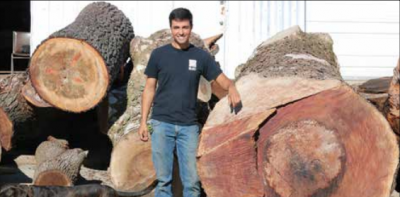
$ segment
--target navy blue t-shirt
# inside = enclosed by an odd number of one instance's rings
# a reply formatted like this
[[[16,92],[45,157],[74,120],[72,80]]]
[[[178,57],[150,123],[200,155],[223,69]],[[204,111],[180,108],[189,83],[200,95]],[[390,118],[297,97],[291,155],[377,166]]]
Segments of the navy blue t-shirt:
[[[187,49],[183,50],[176,49],[170,44],[168,44],[153,50],[146,68],[145,73],[149,78],[156,78],[158,82],[157,90],[155,96],[153,104],[153,112],[151,118],[157,120],[173,124],[182,125],[192,125],[197,124],[196,108],[198,87],[201,74],[209,81],[214,80],[223,72],[216,64],[213,58],[208,53],[201,49],[191,45]]]

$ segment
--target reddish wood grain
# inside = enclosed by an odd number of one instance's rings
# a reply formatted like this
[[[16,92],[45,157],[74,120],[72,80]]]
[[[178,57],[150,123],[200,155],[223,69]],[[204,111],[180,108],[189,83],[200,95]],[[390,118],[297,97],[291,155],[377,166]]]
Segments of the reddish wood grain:
[[[266,196],[330,196],[334,197],[345,196],[389,196],[395,173],[397,169],[399,152],[395,136],[391,131],[389,124],[378,111],[355,93],[346,85],[324,91],[318,94],[301,100],[278,109],[277,114],[266,123],[261,129],[258,144],[259,150],[258,158],[259,172],[266,181]],[[311,127],[299,126],[305,121],[314,122],[318,127]],[[297,163],[298,167],[287,165],[290,163]],[[276,154],[282,152],[286,147],[287,154]],[[280,160],[284,161],[285,166],[280,165]],[[302,173],[296,173],[300,168]],[[273,147],[283,146],[279,149]],[[315,136],[306,136],[311,134]]]
[[[7,114],[4,112],[2,108],[0,108],[0,145],[6,150],[10,150],[12,146],[11,141],[11,139],[13,135],[13,125]]]

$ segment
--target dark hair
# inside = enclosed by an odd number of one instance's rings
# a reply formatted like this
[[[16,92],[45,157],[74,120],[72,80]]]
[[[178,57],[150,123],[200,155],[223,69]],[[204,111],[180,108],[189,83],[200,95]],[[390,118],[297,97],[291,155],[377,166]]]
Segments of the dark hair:
[[[192,14],[189,9],[183,8],[176,8],[170,13],[169,18],[170,28],[172,25],[172,20],[185,20],[185,19],[189,20],[191,27],[193,27],[193,23],[192,21],[193,19]]]

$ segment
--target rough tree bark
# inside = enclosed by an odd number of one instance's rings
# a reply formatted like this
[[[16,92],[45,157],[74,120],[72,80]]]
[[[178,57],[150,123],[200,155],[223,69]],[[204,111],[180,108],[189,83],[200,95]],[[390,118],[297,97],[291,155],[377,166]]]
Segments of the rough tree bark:
[[[387,118],[394,132],[398,135],[400,135],[400,83],[400,60],[399,58],[397,65],[397,66],[394,70],[394,74],[390,84],[389,92],[389,97],[386,104],[385,111],[386,118]]]
[[[298,29],[291,28],[287,31],[281,32],[259,45],[255,51],[241,70],[238,78],[239,78],[250,73],[258,73],[264,77],[289,77],[296,76],[305,78],[322,80],[327,79],[333,79],[342,80],[337,62],[336,57],[332,50],[333,41],[330,37],[324,34],[305,34]],[[291,39],[287,36],[297,37],[297,39]]]
[[[41,163],[37,165],[37,167],[35,171],[33,184],[36,185],[43,185],[43,186],[47,185],[68,186],[74,185],[78,178],[80,168],[84,160],[87,155],[87,151],[82,151],[82,149],[76,148],[74,149],[69,149],[58,155],[51,155],[55,158],[49,159],[51,158],[46,158],[46,160]],[[43,157],[38,157],[43,159]]]
[[[342,81],[335,55],[332,48],[333,42],[327,34],[308,34],[301,31],[297,26],[280,33],[260,45],[242,69],[236,85],[242,96],[242,109],[236,109],[234,114],[230,113],[227,98],[220,100],[210,114],[202,131],[198,151],[198,172],[207,196],[213,197],[268,196],[299,196],[389,196],[393,187],[394,176],[397,170],[399,151],[395,137],[388,123],[380,113]]]
[[[65,111],[82,112],[92,108],[98,104],[104,97],[108,89],[117,76],[121,67],[126,61],[129,56],[129,43],[134,36],[132,25],[127,17],[116,7],[108,3],[103,2],[91,3],[83,9],[74,22],[59,31],[55,32],[38,46],[33,55],[29,67],[32,84],[40,96],[42,98],[52,105]]]
[[[37,148],[35,152],[35,158],[37,167],[38,166],[42,164],[44,162],[53,159],[57,157],[63,153],[68,149],[68,141],[64,140],[57,139],[51,136],[49,136],[47,141],[41,143]]]
[[[33,107],[28,103],[21,93],[23,87],[27,78],[27,74],[25,73],[10,75],[4,78],[0,78],[0,107],[2,110],[0,108],[0,138],[2,146],[5,150],[10,150],[15,144],[17,139],[14,137],[14,131],[18,131],[18,135],[23,136],[34,135],[32,132],[32,122],[36,118],[33,111]]]
[[[69,137],[73,138],[72,131],[84,131],[88,133],[100,130],[97,125],[98,117],[94,110],[78,114],[65,112],[52,107],[46,107],[37,95],[32,87],[29,87],[29,80],[26,73],[18,73],[0,79],[0,106],[1,110],[0,115],[0,138],[2,146],[6,151],[15,148],[25,150],[35,150],[38,145],[50,135],[62,137]],[[34,105],[31,104],[32,99],[36,104]]]

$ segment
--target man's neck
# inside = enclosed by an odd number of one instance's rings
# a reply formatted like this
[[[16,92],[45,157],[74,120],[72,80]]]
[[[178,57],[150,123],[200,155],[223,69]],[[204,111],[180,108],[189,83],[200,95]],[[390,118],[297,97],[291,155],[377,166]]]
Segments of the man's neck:
[[[189,48],[190,44],[189,42],[182,44],[176,43],[178,42],[173,41],[172,44],[173,47],[180,50],[184,50]]]

